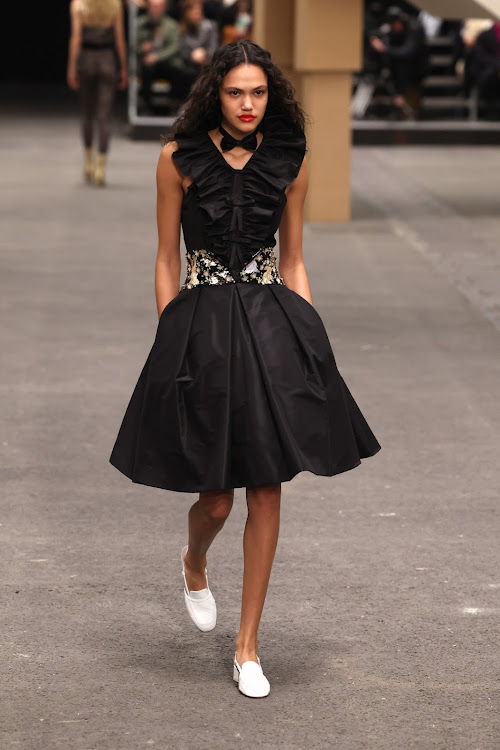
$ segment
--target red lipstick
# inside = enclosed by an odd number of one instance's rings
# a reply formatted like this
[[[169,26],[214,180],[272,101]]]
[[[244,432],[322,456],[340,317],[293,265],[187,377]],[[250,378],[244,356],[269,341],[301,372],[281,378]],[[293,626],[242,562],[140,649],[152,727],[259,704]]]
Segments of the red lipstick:
[[[252,122],[255,118],[255,116],[251,115],[242,115],[237,117],[243,122]]]

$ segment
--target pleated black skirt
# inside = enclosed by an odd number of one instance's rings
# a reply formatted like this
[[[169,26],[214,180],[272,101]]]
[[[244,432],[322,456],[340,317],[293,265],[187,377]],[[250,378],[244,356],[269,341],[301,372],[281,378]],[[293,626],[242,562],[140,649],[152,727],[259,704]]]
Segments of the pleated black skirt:
[[[303,470],[329,477],[360,465],[360,459],[374,455],[381,448],[338,371],[328,337],[318,312],[304,299],[284,285],[236,283],[213,286],[204,285],[180,292],[164,310],[159,320],[156,337],[125,414],[109,461],[134,482],[181,492],[197,492],[227,488],[250,487],[287,481]]]

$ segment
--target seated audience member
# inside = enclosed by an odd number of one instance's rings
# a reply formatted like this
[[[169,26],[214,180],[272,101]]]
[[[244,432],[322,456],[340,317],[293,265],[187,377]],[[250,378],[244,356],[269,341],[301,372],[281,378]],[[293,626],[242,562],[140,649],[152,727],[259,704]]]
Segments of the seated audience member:
[[[427,66],[427,50],[424,30],[416,18],[412,18],[395,6],[388,8],[386,21],[370,39],[371,48],[381,56],[384,65],[389,66],[395,91],[394,105],[403,109],[410,103],[414,111],[418,109],[419,93],[419,86],[425,74]]]
[[[491,28],[478,35],[474,49],[474,59],[475,77],[478,86],[480,97],[484,99],[490,106],[500,101],[500,21],[495,21]]]
[[[154,80],[161,78],[167,79],[171,86],[170,94],[172,98],[181,100],[185,98],[195,77],[190,71],[185,71],[183,60],[180,54],[180,35],[177,22],[165,15],[167,2],[163,0],[147,0],[146,13],[138,18],[136,34],[136,44],[138,72],[142,80],[141,95],[147,107],[151,109],[151,86]]]
[[[215,23],[203,17],[203,4],[201,0],[184,0],[179,27],[181,35],[180,42],[180,54],[184,62],[185,70],[190,70],[196,77],[204,63],[210,60],[218,46],[219,40],[218,30]]]

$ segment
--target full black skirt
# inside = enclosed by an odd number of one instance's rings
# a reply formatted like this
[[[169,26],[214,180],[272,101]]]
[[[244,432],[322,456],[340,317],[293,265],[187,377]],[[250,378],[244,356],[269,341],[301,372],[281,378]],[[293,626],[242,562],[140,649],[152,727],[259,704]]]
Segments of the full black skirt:
[[[287,481],[303,470],[328,477],[358,467],[360,459],[373,455],[381,448],[337,369],[330,343],[319,314],[307,301],[284,285],[237,283],[210,287],[205,285],[180,292],[162,312],[153,345],[129,403],[109,461],[134,482],[176,491],[191,492],[240,487],[251,487]]]

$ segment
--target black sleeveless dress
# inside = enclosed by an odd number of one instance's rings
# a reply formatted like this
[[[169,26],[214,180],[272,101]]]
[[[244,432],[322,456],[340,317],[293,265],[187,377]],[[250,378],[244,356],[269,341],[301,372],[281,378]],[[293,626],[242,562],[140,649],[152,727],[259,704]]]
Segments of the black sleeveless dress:
[[[286,202],[285,189],[298,174],[305,152],[305,138],[278,117],[268,116],[261,122],[262,142],[241,171],[229,165],[206,131],[177,137],[178,150],[172,155],[181,173],[194,179],[183,199],[181,219],[187,254],[187,276],[179,294],[163,309],[151,350],[130,400],[109,461],[134,482],[175,491],[191,492],[240,487],[251,487],[287,481],[303,470],[328,477],[358,466],[361,458],[373,455],[381,448],[337,370],[333,353],[319,314],[304,298],[285,286],[279,274],[274,253],[275,237]]]

